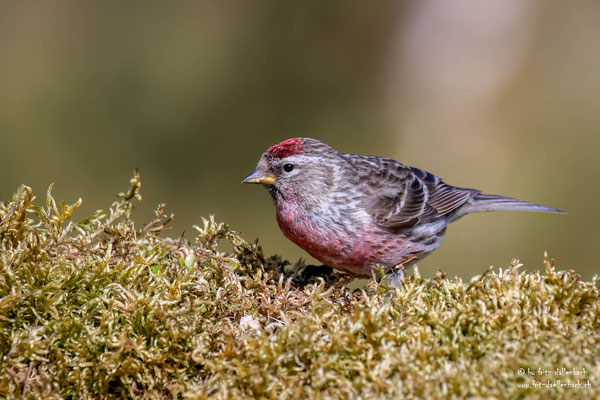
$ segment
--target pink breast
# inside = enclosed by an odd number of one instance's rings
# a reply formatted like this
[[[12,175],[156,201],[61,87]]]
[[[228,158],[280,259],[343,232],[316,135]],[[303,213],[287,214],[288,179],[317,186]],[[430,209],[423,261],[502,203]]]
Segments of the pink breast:
[[[370,267],[383,261],[389,256],[381,244],[382,238],[379,233],[371,232],[365,236],[362,231],[351,237],[344,231],[336,231],[333,226],[320,226],[308,217],[299,215],[296,211],[283,210],[277,213],[277,220],[280,227],[285,236],[315,258],[327,265],[343,270],[348,270],[361,274],[368,274]]]

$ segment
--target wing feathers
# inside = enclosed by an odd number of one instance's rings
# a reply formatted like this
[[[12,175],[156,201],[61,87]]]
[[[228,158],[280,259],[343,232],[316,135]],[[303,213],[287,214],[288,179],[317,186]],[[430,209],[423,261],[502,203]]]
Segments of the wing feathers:
[[[355,185],[363,185],[363,192],[366,199],[362,201],[362,205],[371,216],[376,224],[389,229],[398,229],[410,227],[454,213],[451,220],[472,212],[508,210],[565,213],[560,210],[507,197],[481,194],[478,190],[455,187],[445,183],[438,177],[420,169],[406,166],[391,159],[346,155],[349,162],[354,168]]]
[[[451,186],[442,182],[438,177],[416,168],[409,168],[398,163],[397,174],[389,174],[383,178],[380,174],[378,182],[380,190],[375,191],[366,208],[378,225],[393,229],[405,228],[440,217],[452,212],[460,207],[479,192],[471,189],[464,189]],[[402,179],[397,179],[400,174]]]
[[[432,207],[437,210],[439,216],[444,215],[452,211],[466,203],[470,198],[478,192],[470,189],[457,188],[440,182],[434,189],[431,199],[428,204]]]

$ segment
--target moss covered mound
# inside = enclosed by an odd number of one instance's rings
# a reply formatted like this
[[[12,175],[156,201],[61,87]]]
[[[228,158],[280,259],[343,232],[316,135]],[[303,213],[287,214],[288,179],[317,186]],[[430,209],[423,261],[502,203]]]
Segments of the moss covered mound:
[[[600,307],[598,278],[586,283],[574,272],[558,272],[551,261],[545,259],[545,272],[523,273],[516,263],[506,270],[489,271],[469,282],[447,278],[441,273],[434,279],[423,279],[416,271],[399,290],[371,280],[365,290],[348,291],[346,275],[329,273],[319,278],[301,264],[291,269],[278,257],[265,258],[257,243],[250,243],[213,219],[205,220],[191,241],[160,236],[171,217],[159,206],[154,220],[137,228],[132,219],[133,200],[139,196],[139,178],[136,173],[129,190],[106,213],[100,212],[78,223],[70,221],[77,204],[56,204],[49,191],[44,205],[37,204],[30,188],[22,187],[13,200],[0,205],[0,397],[41,399],[134,398],[408,398],[598,398],[600,394]]]

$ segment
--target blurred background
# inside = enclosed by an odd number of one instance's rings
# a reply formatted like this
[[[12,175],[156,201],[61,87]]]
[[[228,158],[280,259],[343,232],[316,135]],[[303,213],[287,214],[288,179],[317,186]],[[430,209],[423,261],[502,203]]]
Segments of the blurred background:
[[[418,264],[422,275],[433,276],[438,269],[467,279],[492,265],[505,267],[516,257],[530,269],[542,268],[544,250],[564,269],[571,267],[588,279],[599,270],[600,184],[600,1],[584,0],[574,3],[512,0],[452,0],[357,2],[206,1],[188,2],[83,2],[75,0],[58,2],[0,2],[0,137],[1,201],[9,200],[22,182],[32,187],[42,201],[49,184],[55,183],[55,198],[73,202],[82,196],[84,203],[75,217],[82,220],[97,209],[107,209],[117,193],[126,189],[134,167],[141,168],[143,202],[137,208],[137,222],[147,222],[157,204],[164,202],[176,218],[169,235],[193,237],[192,226],[211,213],[251,240],[258,237],[267,254],[279,253],[294,263],[300,257],[313,261],[279,232],[270,198],[262,188],[240,184],[267,147],[289,137],[304,136],[317,138],[344,152],[386,156],[439,175],[450,184],[507,195],[567,210],[570,214],[492,213],[467,216],[451,226],[442,247]]]

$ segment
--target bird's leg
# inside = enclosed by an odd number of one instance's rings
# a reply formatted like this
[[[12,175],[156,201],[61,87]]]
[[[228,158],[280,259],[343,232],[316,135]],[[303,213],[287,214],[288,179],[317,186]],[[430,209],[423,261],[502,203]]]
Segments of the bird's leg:
[[[417,257],[413,257],[393,267],[391,272],[388,276],[388,285],[395,287],[402,287],[402,282],[405,277],[404,273],[406,264],[412,265],[413,262],[416,261]]]
[[[402,282],[404,279],[404,265],[402,264],[398,264],[400,265],[394,267],[391,272],[388,276],[388,284],[389,286],[398,287],[402,287]]]

